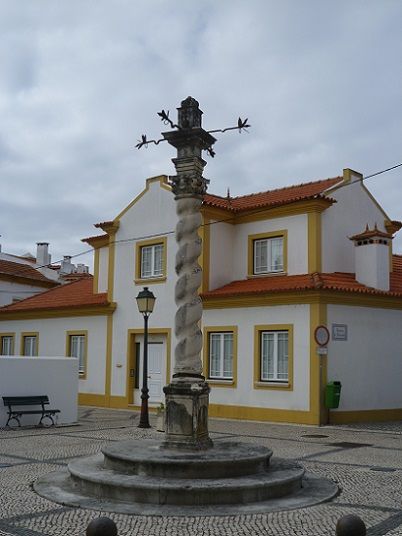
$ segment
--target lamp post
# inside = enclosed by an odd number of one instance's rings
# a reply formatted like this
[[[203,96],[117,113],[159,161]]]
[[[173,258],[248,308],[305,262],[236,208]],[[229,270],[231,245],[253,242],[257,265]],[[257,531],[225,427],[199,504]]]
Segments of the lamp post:
[[[142,291],[140,291],[136,299],[139,312],[144,316],[144,340],[143,363],[143,380],[141,392],[141,408],[140,421],[138,427],[143,428],[150,428],[148,410],[148,401],[149,397],[148,382],[148,319],[153,310],[156,299],[152,292],[145,286]]]

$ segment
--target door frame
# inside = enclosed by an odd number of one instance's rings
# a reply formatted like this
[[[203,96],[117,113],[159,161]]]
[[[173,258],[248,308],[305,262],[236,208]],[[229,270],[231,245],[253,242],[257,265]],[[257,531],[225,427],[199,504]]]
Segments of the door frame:
[[[136,337],[144,335],[144,329],[136,329],[128,329],[127,334],[127,349],[126,372],[126,398],[127,406],[131,406],[134,405],[134,399],[133,395],[134,387],[134,377],[130,377],[130,371],[133,359],[134,359],[134,350],[136,341]],[[166,337],[166,384],[169,384],[171,372],[171,336],[172,328],[148,328],[148,334],[153,335],[160,335]]]

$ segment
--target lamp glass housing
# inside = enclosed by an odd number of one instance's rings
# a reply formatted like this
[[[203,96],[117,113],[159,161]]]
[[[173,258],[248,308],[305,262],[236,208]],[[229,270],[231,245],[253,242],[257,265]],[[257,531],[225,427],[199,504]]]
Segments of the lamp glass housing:
[[[152,292],[147,288],[149,287],[144,287],[142,291],[140,291],[136,299],[139,312],[144,315],[148,315],[153,312],[154,306],[156,299]]]

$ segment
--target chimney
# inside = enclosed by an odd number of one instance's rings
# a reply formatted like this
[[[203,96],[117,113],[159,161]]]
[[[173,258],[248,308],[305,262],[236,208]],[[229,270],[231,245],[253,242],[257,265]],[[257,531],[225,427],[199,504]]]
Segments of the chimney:
[[[40,266],[47,266],[50,262],[50,256],[48,252],[48,249],[49,243],[45,242],[38,242],[37,244],[36,263]]]
[[[372,230],[367,224],[365,231],[349,238],[355,243],[355,262],[356,280],[366,286],[385,291],[389,291],[390,287],[390,257],[389,250],[392,238],[391,234],[379,230],[376,223]]]
[[[65,256],[64,255],[63,260],[61,263],[60,273],[65,274],[71,274],[74,270],[75,266],[71,263],[71,256]]]
[[[89,271],[88,266],[84,265],[86,264],[78,263],[75,272],[79,274],[81,274],[88,273]]]

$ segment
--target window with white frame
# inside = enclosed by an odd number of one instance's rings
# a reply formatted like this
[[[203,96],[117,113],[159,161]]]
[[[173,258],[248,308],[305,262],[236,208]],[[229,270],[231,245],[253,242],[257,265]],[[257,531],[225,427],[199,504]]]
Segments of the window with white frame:
[[[284,239],[282,235],[277,237],[257,239],[253,241],[253,270],[254,274],[259,274],[280,272],[284,272]]]
[[[214,379],[233,379],[233,332],[211,332],[209,335],[209,378]]]
[[[288,331],[261,331],[261,372],[261,381],[276,382],[287,382],[289,378],[289,335]]]
[[[142,246],[140,250],[141,254],[140,269],[140,278],[154,278],[163,276],[163,243],[150,245]]]
[[[86,370],[86,336],[83,334],[76,334],[72,335],[69,335],[69,356],[74,357],[78,359],[79,367],[79,374],[81,375],[85,374]]]
[[[11,335],[5,335],[1,336],[1,348],[0,346],[1,355],[5,356],[6,355],[13,355],[14,339],[15,338]]]
[[[23,336],[23,356],[36,356],[37,354],[37,336],[35,335],[25,335],[27,336]]]

